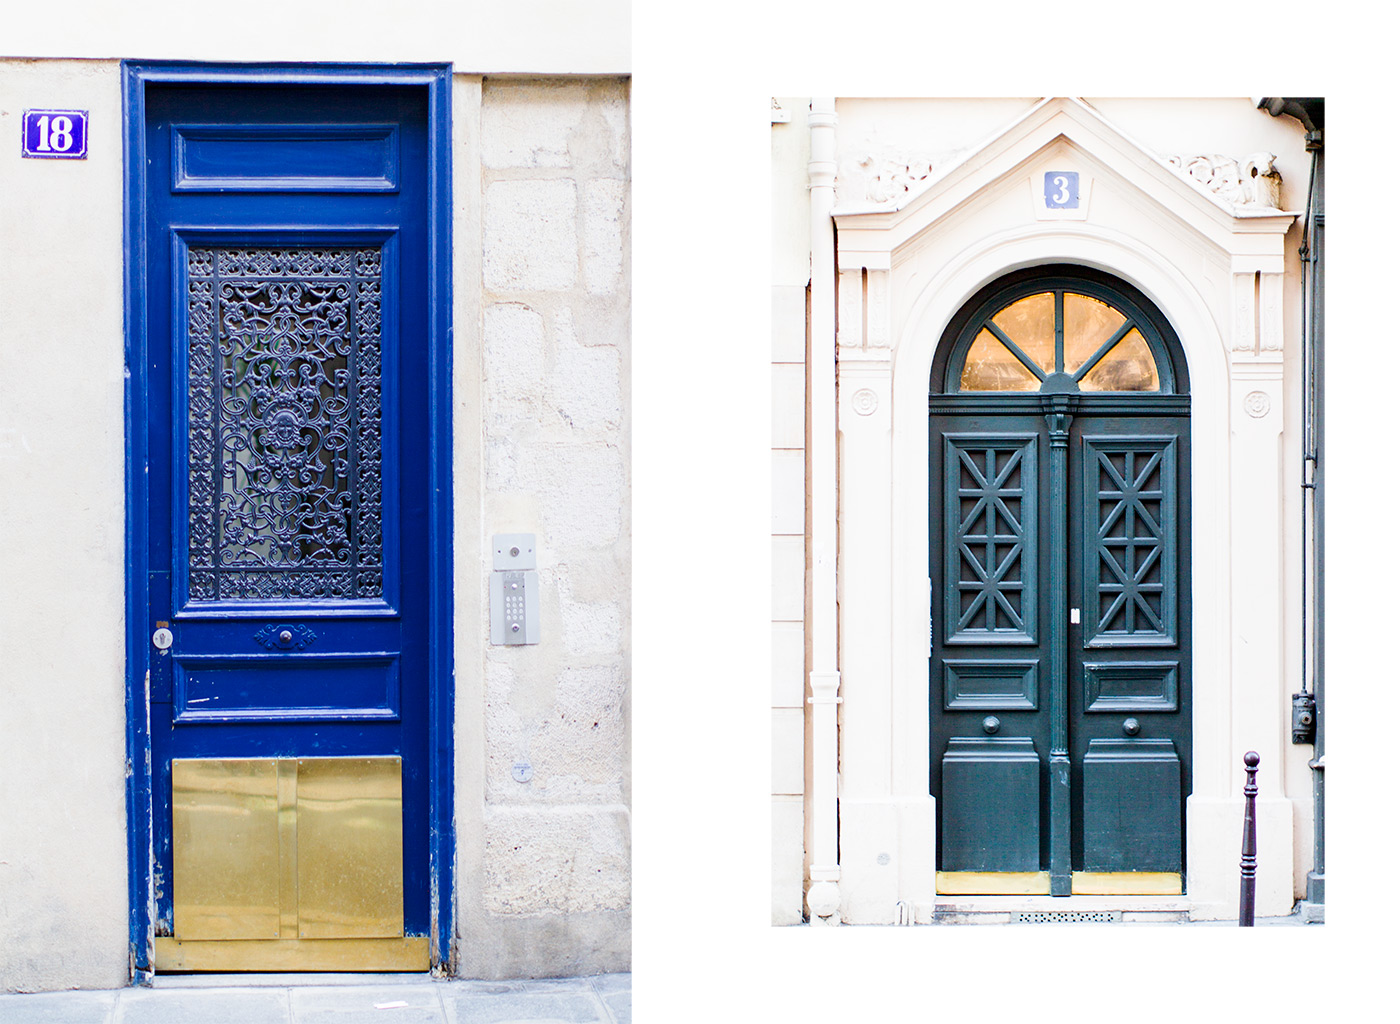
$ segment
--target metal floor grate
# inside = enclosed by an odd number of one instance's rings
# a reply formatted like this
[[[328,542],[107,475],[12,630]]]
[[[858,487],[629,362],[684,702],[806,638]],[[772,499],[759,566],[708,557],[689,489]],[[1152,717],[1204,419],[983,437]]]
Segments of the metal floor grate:
[[[1011,923],[1034,924],[1092,923],[1121,923],[1121,911],[1040,911],[1038,912],[1020,912],[1013,915]]]

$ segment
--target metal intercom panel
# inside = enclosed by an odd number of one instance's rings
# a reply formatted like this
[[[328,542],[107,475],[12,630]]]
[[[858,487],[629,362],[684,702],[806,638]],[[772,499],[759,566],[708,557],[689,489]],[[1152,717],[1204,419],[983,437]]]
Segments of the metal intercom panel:
[[[534,534],[498,534],[493,537],[493,569],[490,582],[490,611],[491,643],[509,645],[535,644],[539,642],[539,618],[538,575],[536,569],[536,543]]]

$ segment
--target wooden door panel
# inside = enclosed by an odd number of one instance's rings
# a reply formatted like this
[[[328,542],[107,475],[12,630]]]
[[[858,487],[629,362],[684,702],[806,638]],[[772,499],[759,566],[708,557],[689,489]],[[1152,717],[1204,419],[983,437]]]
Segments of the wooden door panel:
[[[314,941],[360,940],[360,970],[401,963],[408,937],[421,970],[427,968],[430,891],[429,471],[429,246],[428,97],[419,87],[152,86],[146,106],[147,199],[145,288],[151,313],[148,417],[150,614],[173,634],[151,671],[154,874],[176,886],[155,885],[156,968],[188,967],[194,943],[234,943],[197,956],[198,964],[237,968],[275,963],[295,967],[327,962]],[[174,849],[175,764],[277,764],[279,830],[290,820],[283,796],[296,792],[294,765],[304,765],[300,841],[282,834],[268,869],[266,841],[232,859],[273,871],[282,900],[280,928],[270,937],[174,911],[172,890],[216,854],[220,831],[194,830]],[[229,794],[185,787],[179,814],[192,821],[213,821]],[[292,891],[315,927],[287,924]],[[392,765],[392,799],[385,797],[384,765]]]
[[[1063,615],[1068,624],[1066,728],[1069,738],[1069,856],[1077,890],[1134,891],[1117,873],[1136,873],[1148,890],[1164,893],[1184,874],[1184,798],[1190,787],[1189,517],[1183,501],[1189,493],[1188,418],[1176,411],[1157,416],[1145,400],[1139,415],[1094,415],[1094,399],[1082,400],[1071,429],[1063,491],[1069,526],[1063,539],[1052,537],[1050,436],[1044,416],[1026,413],[936,414],[930,420],[932,622],[930,783],[939,804],[938,867],[948,891],[1006,891],[996,874],[1021,887],[1051,868],[1051,738],[1052,616]],[[1044,587],[1059,578],[1069,607]]]

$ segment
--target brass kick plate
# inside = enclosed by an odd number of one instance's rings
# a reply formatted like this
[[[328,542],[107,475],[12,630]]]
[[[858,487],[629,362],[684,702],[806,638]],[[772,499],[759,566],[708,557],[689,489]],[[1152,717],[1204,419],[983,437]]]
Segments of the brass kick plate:
[[[1050,891],[1050,876],[1048,872],[1006,872],[940,871],[936,874],[936,893],[946,895],[1048,895]]]
[[[936,872],[936,892],[941,895],[1050,895],[1050,877],[1048,872],[945,872]],[[1183,891],[1181,874],[1168,872],[1076,872],[1071,875],[1071,890],[1073,895],[1181,895]]]
[[[174,938],[157,938],[156,969],[377,970],[428,969],[428,940],[403,938],[402,762],[397,756],[293,759],[175,759],[172,764]]]
[[[1181,895],[1183,891],[1181,874],[1173,872],[1072,872],[1072,894],[1079,895]]]
[[[365,971],[388,972],[426,972],[429,968],[429,939],[425,937],[321,940],[228,940],[188,941],[170,937],[156,937],[154,953],[156,971],[277,972],[350,972]]]

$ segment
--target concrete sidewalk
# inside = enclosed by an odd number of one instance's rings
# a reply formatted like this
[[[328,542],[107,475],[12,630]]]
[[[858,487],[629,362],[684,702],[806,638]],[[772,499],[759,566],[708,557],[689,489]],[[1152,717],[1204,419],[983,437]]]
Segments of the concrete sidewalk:
[[[131,987],[119,990],[0,995],[0,1024],[518,1024],[526,1022],[566,1022],[570,1024],[631,1024],[631,973],[578,978],[526,981],[433,980],[424,975],[216,975],[159,976],[152,987]]]

